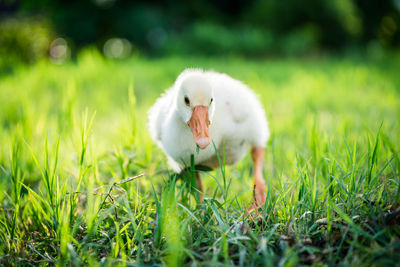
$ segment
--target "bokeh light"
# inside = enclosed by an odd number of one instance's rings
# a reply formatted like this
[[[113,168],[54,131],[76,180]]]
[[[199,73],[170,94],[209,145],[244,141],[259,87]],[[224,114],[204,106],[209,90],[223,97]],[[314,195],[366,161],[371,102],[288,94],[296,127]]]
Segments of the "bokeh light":
[[[130,55],[132,50],[132,46],[130,42],[126,39],[118,38],[111,38],[105,42],[103,49],[104,55],[109,58],[118,59],[126,58]]]
[[[155,48],[162,47],[160,46],[164,45],[168,37],[167,33],[164,29],[160,27],[157,27],[150,30],[147,35],[147,40],[150,45],[151,46]]]
[[[98,6],[102,8],[109,8],[113,6],[115,4],[116,0],[93,0],[94,3]]]
[[[63,38],[57,38],[51,43],[49,52],[51,61],[56,64],[61,64],[70,58],[70,49],[68,45],[66,40]]]

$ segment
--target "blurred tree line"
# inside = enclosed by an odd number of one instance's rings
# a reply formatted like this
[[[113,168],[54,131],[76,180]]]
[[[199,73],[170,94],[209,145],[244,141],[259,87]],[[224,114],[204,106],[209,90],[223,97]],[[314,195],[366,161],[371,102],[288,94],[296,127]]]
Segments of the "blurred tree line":
[[[237,54],[247,56],[280,55],[301,55],[321,51],[342,51],[347,49],[390,48],[398,47],[400,43],[400,0],[284,0],[250,0],[246,1],[232,0],[194,0],[190,1],[174,0],[131,1],[125,0],[0,0],[0,55],[18,54],[24,61],[31,61],[47,53],[53,39],[61,36],[73,51],[88,45],[96,45],[101,49],[111,49],[110,55],[128,47],[130,51],[141,51],[153,55],[177,53],[178,54]],[[58,40],[56,54],[62,52],[62,42]],[[115,40],[107,46],[107,40]]]

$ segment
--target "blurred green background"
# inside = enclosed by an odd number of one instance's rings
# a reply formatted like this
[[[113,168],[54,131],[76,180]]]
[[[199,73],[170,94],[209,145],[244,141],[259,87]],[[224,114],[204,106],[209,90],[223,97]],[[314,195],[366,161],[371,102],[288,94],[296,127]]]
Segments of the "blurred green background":
[[[201,0],[189,1],[160,1],[92,0],[75,1],[67,0],[0,0],[0,56],[2,60],[2,69],[12,68],[15,62],[33,62],[41,58],[50,57],[54,62],[59,63],[76,56],[79,50],[87,46],[96,46],[105,56],[113,58],[124,58],[137,53],[153,56],[198,54],[205,55],[234,55],[251,57],[270,56],[307,56],[341,52],[364,53],[379,57],[384,49],[397,49],[400,43],[400,0],[375,1],[351,0],[312,0],[302,1],[290,0],[284,1],[270,0],[230,1],[226,0],[216,1]]]

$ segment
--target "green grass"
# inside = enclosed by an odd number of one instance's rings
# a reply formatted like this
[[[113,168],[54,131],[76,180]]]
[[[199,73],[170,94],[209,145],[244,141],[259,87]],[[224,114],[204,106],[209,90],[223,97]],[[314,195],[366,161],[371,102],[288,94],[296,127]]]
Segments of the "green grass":
[[[398,54],[379,60],[344,57],[340,58],[248,60],[237,58],[189,58],[169,57],[161,59],[133,58],[123,61],[107,61],[91,49],[80,54],[76,62],[57,66],[44,61],[28,67],[16,67],[13,72],[0,78],[0,263],[6,265],[97,265],[156,264],[174,266],[197,264],[206,266],[229,265],[243,265],[290,266],[299,264],[364,266],[398,264],[400,259],[400,157],[399,153],[400,133],[400,62]],[[146,128],[146,111],[164,89],[169,87],[185,67],[201,67],[227,73],[245,82],[258,93],[267,113],[272,135],[267,148],[264,173],[267,183],[267,198],[262,218],[254,222],[244,216],[252,195],[252,164],[249,156],[235,166],[223,166],[219,169],[202,175],[207,196],[203,204],[197,203],[198,194],[191,182],[193,177],[189,174],[178,177],[169,170],[164,156],[151,141]],[[144,173],[140,178],[128,179]]]

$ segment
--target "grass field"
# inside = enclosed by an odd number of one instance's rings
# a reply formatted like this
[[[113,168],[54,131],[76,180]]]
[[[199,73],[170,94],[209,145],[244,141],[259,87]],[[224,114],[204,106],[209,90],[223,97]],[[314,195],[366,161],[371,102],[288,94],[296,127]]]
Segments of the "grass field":
[[[235,265],[248,266],[339,265],[362,266],[400,264],[400,128],[400,57],[396,55],[377,60],[349,57],[336,58],[251,60],[236,58],[186,58],[172,57],[157,59],[139,57],[121,61],[107,61],[92,49],[79,54],[76,62],[59,65],[43,62],[31,66],[19,67],[0,78],[0,264],[9,265],[96,265],[199,265],[210,266]],[[272,133],[267,149],[264,174],[267,181],[267,198],[262,218],[252,220],[244,216],[252,195],[252,164],[249,155],[236,166],[226,166],[202,176],[207,198],[203,204],[197,203],[195,190],[188,179],[178,177],[171,172],[161,151],[151,142],[146,126],[147,110],[161,92],[172,84],[179,73],[186,67],[200,67],[227,73],[243,81],[257,92],[265,108]]]

